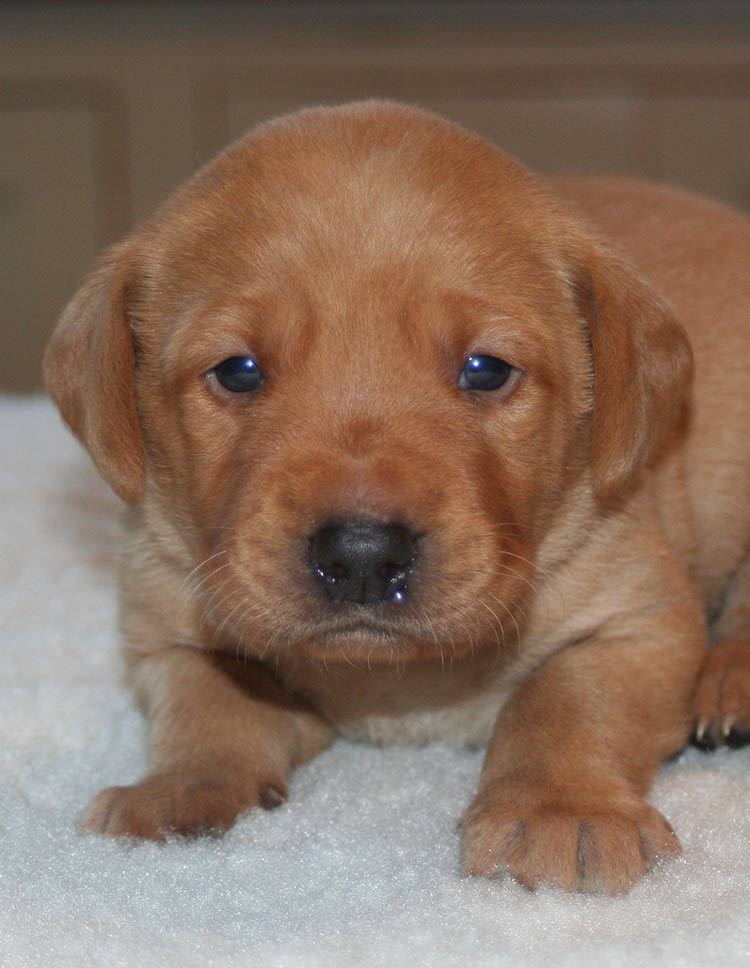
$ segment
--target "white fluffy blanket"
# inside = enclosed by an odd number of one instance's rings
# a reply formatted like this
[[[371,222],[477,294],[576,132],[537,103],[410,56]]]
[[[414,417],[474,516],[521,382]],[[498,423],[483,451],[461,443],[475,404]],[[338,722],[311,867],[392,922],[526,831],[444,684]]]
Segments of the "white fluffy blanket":
[[[146,758],[146,727],[121,683],[117,649],[113,566],[118,540],[117,505],[46,401],[5,399],[0,402],[2,457],[0,465],[2,663],[0,667],[0,963],[4,968],[254,966],[457,966],[750,966],[750,750],[709,755],[690,750],[662,770],[651,799],[673,823],[684,845],[684,856],[649,876],[623,899],[566,895],[551,889],[531,894],[513,883],[466,880],[459,875],[456,821],[478,778],[482,755],[443,747],[379,749],[340,742],[294,776],[289,803],[275,811],[247,814],[225,838],[138,847],[78,833],[75,824],[90,798],[104,785],[132,782],[142,774]]]

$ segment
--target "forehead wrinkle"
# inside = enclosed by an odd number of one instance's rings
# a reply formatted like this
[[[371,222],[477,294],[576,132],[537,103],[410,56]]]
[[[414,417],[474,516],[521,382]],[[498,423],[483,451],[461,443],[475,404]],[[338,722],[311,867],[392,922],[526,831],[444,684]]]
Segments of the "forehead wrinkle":
[[[289,293],[290,301],[285,303],[283,313],[271,321],[266,319],[266,345],[276,358],[280,370],[297,365],[302,361],[312,359],[318,341],[321,327],[312,303],[303,292],[295,299],[293,294]]]
[[[308,377],[317,381],[322,373],[328,389],[322,391],[339,417],[347,412],[350,417],[390,411],[399,400],[402,407],[409,398],[433,394],[445,375],[444,354],[440,329],[432,324],[430,306],[409,304],[394,304],[391,313],[363,317],[359,326],[333,326],[320,333]]]

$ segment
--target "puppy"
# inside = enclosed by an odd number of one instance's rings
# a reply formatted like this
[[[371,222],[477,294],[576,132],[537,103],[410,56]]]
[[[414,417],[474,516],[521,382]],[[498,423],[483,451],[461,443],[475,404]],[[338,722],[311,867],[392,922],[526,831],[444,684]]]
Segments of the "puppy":
[[[169,198],[152,218],[108,252],[65,311],[45,355],[46,383],[64,418],[129,509],[120,581],[125,652],[130,678],[151,725],[151,771],[139,784],[101,792],[83,821],[85,830],[148,839],[226,830],[245,810],[281,804],[291,770],[323,749],[335,734],[384,742],[490,742],[479,788],[461,822],[463,872],[586,891],[625,892],[657,859],[678,853],[678,840],[666,820],[644,800],[658,765],[683,747],[695,722],[702,740],[718,742],[750,726],[750,223],[718,205],[670,189],[622,180],[543,181],[483,140],[425,111],[387,102],[310,110],[263,125],[224,152]],[[706,661],[709,622],[716,648]]]

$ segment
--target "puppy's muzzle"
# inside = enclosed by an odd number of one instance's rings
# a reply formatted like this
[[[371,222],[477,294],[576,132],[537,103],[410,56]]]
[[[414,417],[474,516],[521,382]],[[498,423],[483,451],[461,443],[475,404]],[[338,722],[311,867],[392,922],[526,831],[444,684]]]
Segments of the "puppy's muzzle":
[[[322,526],[310,539],[311,562],[314,572],[326,594],[332,601],[347,601],[365,605],[383,601],[401,604],[407,600],[408,580],[416,560],[416,537],[406,528],[398,524],[379,522],[365,519],[332,523]]]

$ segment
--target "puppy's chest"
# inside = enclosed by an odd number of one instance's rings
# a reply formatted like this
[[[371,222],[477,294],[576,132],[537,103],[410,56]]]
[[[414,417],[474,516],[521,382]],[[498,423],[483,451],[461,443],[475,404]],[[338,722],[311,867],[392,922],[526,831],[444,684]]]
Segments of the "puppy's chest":
[[[486,744],[489,740],[502,702],[500,698],[483,696],[439,708],[416,710],[395,715],[377,714],[361,717],[342,716],[338,718],[331,716],[342,736],[348,739],[373,742],[379,745],[402,744],[422,744],[436,740],[459,746],[477,746]]]
[[[421,744],[436,740],[459,746],[481,745],[489,741],[498,712],[510,693],[510,687],[499,669],[437,669],[423,666],[414,668],[404,669],[340,669],[322,674],[308,669],[306,674],[298,667],[289,675],[284,676],[289,687],[301,694],[348,739],[368,741],[383,745],[402,743]]]

